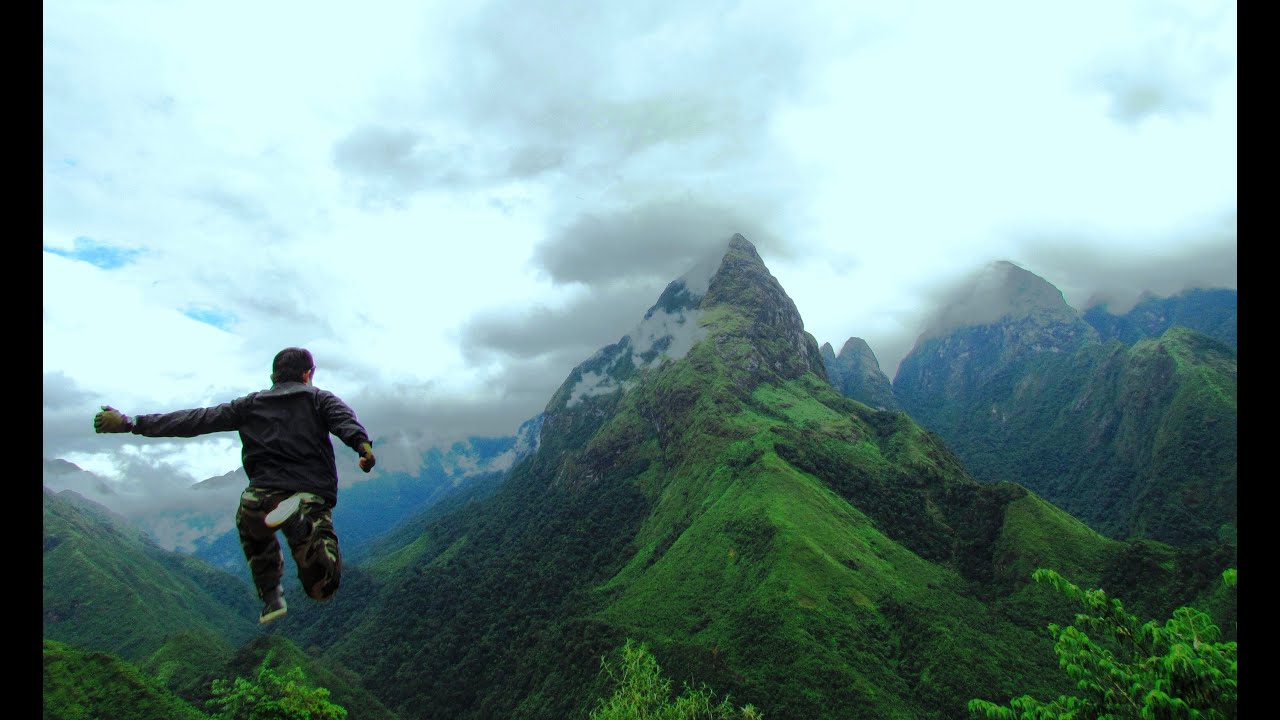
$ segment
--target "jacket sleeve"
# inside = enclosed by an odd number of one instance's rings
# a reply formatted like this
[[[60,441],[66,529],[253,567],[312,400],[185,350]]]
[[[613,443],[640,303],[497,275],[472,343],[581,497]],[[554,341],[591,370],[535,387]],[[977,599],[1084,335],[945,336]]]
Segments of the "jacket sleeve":
[[[191,437],[217,432],[237,430],[240,426],[245,397],[212,407],[191,409],[158,414],[139,415],[135,417],[132,433],[149,437]]]
[[[329,431],[349,447],[359,453],[360,444],[371,441],[366,430],[357,419],[354,411],[343,401],[335,395],[327,391],[320,391],[317,395],[317,399],[321,413],[327,424]]]

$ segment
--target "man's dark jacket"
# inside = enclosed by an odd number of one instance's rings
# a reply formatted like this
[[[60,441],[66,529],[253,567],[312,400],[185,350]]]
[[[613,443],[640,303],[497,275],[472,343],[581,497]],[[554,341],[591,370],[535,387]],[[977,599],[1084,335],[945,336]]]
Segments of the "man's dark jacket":
[[[313,493],[326,499],[331,507],[337,504],[337,470],[330,432],[358,453],[362,443],[370,442],[367,432],[357,419],[353,410],[333,393],[299,382],[287,381],[216,406],[135,417],[131,433],[151,437],[190,437],[222,431],[238,431],[242,442],[242,461],[251,486]]]

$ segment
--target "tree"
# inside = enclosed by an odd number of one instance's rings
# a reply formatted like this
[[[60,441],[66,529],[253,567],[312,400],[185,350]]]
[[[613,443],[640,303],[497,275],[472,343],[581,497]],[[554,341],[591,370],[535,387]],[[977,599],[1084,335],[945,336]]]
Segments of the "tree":
[[[265,658],[257,669],[254,682],[238,676],[234,681],[214,680],[212,684],[213,698],[206,703],[213,713],[213,720],[346,720],[347,710],[328,701],[329,689],[315,688],[305,685],[305,676],[301,668],[293,667],[281,673],[269,667]]]
[[[616,685],[615,693],[607,700],[600,700],[596,709],[590,713],[591,720],[732,720],[739,718],[746,720],[763,720],[764,715],[749,704],[736,711],[727,695],[716,704],[713,691],[704,686],[692,688],[686,684],[684,693],[678,698],[671,698],[671,681],[661,677],[659,665],[646,645],[637,643],[628,638],[621,650],[622,656],[621,668],[617,669],[610,663],[602,660],[602,669]]]
[[[1103,590],[1082,590],[1050,569],[1037,569],[1032,576],[1038,582],[1047,582],[1086,609],[1075,617],[1077,626],[1050,625],[1060,665],[1082,693],[1080,697],[1064,695],[1048,703],[1026,696],[1011,699],[1007,707],[976,698],[967,705],[973,717],[994,720],[1119,720],[1131,718],[1146,720],[1216,720],[1237,717],[1237,643],[1219,643],[1220,631],[1207,614],[1190,607],[1179,607],[1164,624],[1151,620],[1142,625],[1134,615],[1125,612],[1119,599],[1108,600]],[[1232,568],[1222,574],[1228,588],[1235,588],[1236,571]]]

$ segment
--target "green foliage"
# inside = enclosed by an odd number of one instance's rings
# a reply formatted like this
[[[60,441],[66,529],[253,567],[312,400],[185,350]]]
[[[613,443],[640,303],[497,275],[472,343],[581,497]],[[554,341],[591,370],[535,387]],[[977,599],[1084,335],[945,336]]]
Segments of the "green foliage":
[[[659,665],[646,644],[638,643],[629,637],[621,649],[621,661],[618,667],[606,660],[602,660],[602,671],[616,687],[611,698],[600,700],[590,715],[590,720],[731,720],[735,718],[750,720],[762,720],[764,715],[749,704],[736,709],[727,695],[716,702],[714,692],[704,685],[694,688],[686,684],[682,695],[672,698],[671,680],[662,677]]]
[[[310,687],[301,668],[294,667],[281,672],[274,669],[264,660],[251,681],[239,676],[232,681],[216,680],[212,683],[213,698],[207,703],[214,720],[345,720],[347,713],[345,709],[328,701],[329,691],[324,688]]]
[[[153,720],[160,717],[169,720],[204,720],[205,716],[193,706],[169,692],[130,664],[110,654],[79,649],[60,642],[45,640],[43,644],[43,717],[47,720],[93,720],[99,718],[111,718],[115,720]]]
[[[1037,567],[1055,567],[1075,578],[1087,577],[1090,582],[1097,582],[1100,572],[1115,555],[1123,552],[1123,544],[1102,536],[1090,527],[1034,494],[1029,493],[1007,505],[1002,531],[995,548],[995,562],[1000,568],[1000,580],[1021,586]]]
[[[1083,720],[1095,718],[1161,720],[1187,719],[1214,720],[1237,717],[1237,643],[1218,641],[1221,634],[1208,615],[1191,607],[1179,607],[1165,623],[1140,622],[1137,617],[1125,611],[1119,599],[1108,599],[1102,590],[1082,590],[1054,571],[1041,568],[1032,575],[1037,582],[1046,582],[1086,609],[1075,617],[1077,626],[1049,625],[1060,665],[1080,692],[1079,696],[1064,695],[1047,703],[1026,695],[1012,699],[1007,707],[977,698],[968,703],[972,717],[999,720]],[[1233,568],[1223,573],[1224,584],[1234,588],[1236,572]]]
[[[329,702],[347,709],[349,717],[361,720],[397,720],[397,715],[393,713],[366,689],[362,680],[353,672],[334,659],[317,653],[315,647],[305,650],[292,640],[279,634],[266,633],[239,649],[223,666],[216,678],[256,677],[264,666],[283,676],[300,670],[310,686],[326,688]],[[207,681],[199,700],[204,701],[211,699],[210,685]]]

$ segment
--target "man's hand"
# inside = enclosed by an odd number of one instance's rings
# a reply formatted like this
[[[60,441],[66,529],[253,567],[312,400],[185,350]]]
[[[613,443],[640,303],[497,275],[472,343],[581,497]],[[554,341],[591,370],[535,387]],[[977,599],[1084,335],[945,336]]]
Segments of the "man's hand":
[[[134,424],[132,418],[109,406],[102,406],[100,412],[94,416],[94,428],[97,433],[123,433],[131,431]]]
[[[366,442],[361,444],[359,449],[360,457],[358,463],[361,470],[367,473],[375,466],[376,462],[370,443]]]

